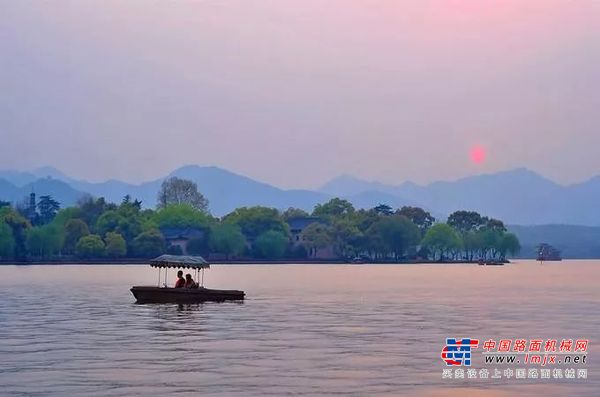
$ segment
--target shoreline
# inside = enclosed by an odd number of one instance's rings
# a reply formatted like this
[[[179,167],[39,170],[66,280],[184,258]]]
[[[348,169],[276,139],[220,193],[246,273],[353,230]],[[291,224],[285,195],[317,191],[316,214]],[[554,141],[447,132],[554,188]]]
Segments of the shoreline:
[[[216,260],[211,260],[209,264],[220,265],[277,265],[300,264],[325,264],[368,265],[395,264],[399,265],[406,264],[478,264],[480,261],[441,261],[419,260],[393,261],[376,261],[354,262],[338,259],[291,259],[269,260],[247,260],[233,259],[229,260],[220,259]],[[0,260],[0,266],[56,265],[148,265],[150,258],[100,259],[54,258],[56,259],[14,260]],[[502,261],[487,261],[497,263],[501,262],[504,264],[511,263],[510,259]]]

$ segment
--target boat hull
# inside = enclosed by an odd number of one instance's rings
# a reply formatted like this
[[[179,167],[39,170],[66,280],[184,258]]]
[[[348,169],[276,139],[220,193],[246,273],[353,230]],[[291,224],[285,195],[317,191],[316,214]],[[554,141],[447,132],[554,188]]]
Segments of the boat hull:
[[[202,288],[193,289],[181,288],[164,288],[148,286],[133,286],[130,290],[136,299],[137,303],[194,303],[210,301],[243,300],[246,294],[242,291],[236,290],[222,290]]]

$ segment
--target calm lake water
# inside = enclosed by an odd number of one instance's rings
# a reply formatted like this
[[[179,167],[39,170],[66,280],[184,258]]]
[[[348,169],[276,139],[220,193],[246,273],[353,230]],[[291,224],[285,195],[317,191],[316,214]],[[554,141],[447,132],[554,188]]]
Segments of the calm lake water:
[[[129,291],[130,285],[157,284],[157,271],[147,266],[0,266],[0,395],[78,396],[85,395],[120,396],[206,395],[215,396],[355,395],[360,396],[540,396],[599,396],[600,390],[600,261],[567,261],[543,264],[525,261],[501,267],[480,267],[476,265],[215,265],[205,274],[207,287],[245,289],[248,298],[242,303],[211,303],[183,306],[173,304],[137,305]],[[442,380],[443,363],[439,356],[447,336],[487,339],[589,338],[587,380]],[[481,360],[474,362],[473,368],[486,367]]]

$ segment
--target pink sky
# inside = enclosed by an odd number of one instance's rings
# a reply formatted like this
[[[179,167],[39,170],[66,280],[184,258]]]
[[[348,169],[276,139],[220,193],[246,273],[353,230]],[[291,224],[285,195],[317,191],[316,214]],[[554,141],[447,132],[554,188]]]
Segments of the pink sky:
[[[284,187],[314,187],[341,173],[395,183],[410,180],[424,182],[522,166],[526,166],[564,183],[578,181],[600,173],[600,132],[600,1],[351,1],[347,0],[309,1],[96,1],[76,2],[59,0],[51,2],[3,2],[0,6],[0,76],[0,138],[13,148],[0,157],[0,168],[30,168],[51,164],[73,175],[94,180],[114,178],[136,181],[157,177],[182,164],[216,165]],[[487,151],[486,161],[475,164],[470,161],[470,149],[481,144]],[[160,155],[167,148],[178,154]]]

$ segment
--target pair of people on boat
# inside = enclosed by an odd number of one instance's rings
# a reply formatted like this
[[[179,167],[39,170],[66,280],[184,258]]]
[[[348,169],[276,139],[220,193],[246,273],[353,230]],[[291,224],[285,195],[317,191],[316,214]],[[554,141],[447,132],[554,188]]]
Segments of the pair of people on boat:
[[[190,273],[186,274],[185,279],[183,276],[183,271],[179,270],[177,274],[177,279],[175,284],[175,288],[199,288],[198,284],[194,281]]]

